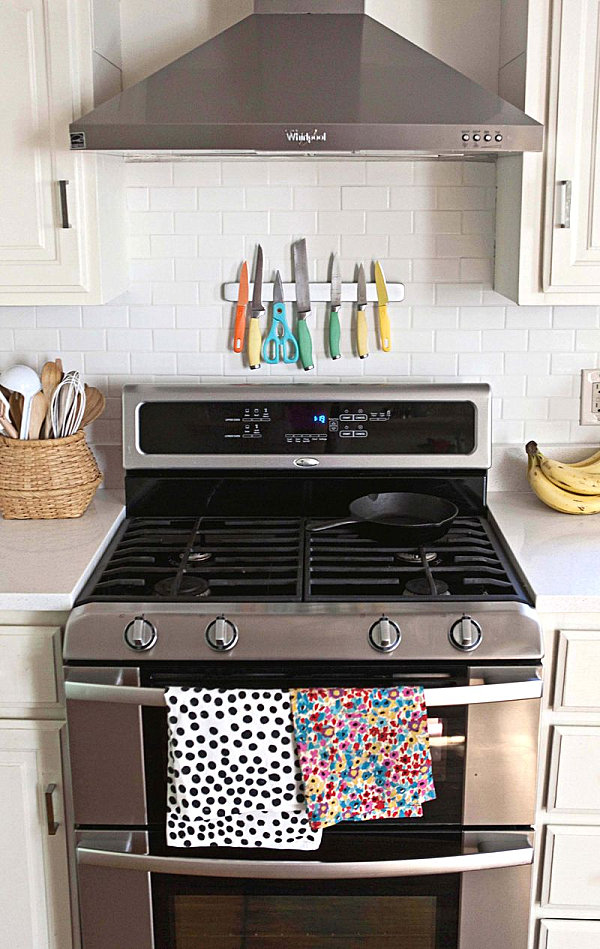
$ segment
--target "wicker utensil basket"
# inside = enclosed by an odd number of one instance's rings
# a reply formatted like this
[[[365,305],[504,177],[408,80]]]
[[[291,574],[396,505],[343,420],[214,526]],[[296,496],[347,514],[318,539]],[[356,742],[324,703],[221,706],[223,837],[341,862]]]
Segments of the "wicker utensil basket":
[[[80,431],[68,437],[44,440],[22,440],[0,436],[0,508],[5,519],[46,519],[79,517],[86,511],[102,479],[95,458],[85,439],[84,431]]]

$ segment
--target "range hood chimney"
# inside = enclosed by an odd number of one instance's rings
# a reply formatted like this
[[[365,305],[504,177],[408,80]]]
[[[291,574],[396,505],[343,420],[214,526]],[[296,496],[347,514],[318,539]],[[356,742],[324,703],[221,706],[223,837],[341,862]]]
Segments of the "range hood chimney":
[[[524,113],[364,13],[364,0],[255,0],[254,13],[164,68],[121,93],[71,124],[71,148],[107,151],[179,151],[206,154],[385,154],[407,152],[430,155],[541,151],[544,127]]]

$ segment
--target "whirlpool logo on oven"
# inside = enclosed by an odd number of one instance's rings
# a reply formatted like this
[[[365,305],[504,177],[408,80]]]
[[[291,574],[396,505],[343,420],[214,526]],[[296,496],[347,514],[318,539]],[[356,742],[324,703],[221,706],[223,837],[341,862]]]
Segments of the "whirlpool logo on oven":
[[[312,144],[316,142],[327,142],[327,132],[325,131],[321,132],[317,127],[312,130],[310,131],[302,131],[298,129],[286,129],[285,134],[288,142],[292,142],[300,144]]]

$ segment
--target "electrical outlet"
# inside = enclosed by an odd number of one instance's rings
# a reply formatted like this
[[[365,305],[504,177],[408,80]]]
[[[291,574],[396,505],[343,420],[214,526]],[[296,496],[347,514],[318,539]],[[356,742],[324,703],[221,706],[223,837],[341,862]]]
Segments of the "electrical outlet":
[[[581,370],[581,377],[580,414],[580,425],[596,425],[600,424],[600,370],[592,369],[594,370]]]

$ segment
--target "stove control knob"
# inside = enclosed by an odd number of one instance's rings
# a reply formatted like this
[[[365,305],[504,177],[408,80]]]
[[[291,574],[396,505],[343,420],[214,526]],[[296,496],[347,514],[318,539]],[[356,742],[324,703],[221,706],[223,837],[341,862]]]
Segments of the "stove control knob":
[[[382,616],[379,620],[372,625],[369,630],[368,637],[370,645],[375,649],[381,652],[390,652],[396,649],[401,640],[401,632],[399,626],[386,616]]]
[[[482,639],[482,631],[480,625],[468,615],[464,615],[452,625],[449,634],[449,640],[454,647],[463,651],[470,651],[476,648],[480,643]]]
[[[157,640],[157,631],[153,624],[142,616],[138,616],[125,627],[124,634],[124,638],[127,645],[132,649],[139,651],[147,650],[153,647]]]
[[[232,649],[236,644],[238,640],[238,632],[237,628],[233,622],[227,619],[224,615],[220,615],[207,626],[205,633],[205,637],[208,644],[211,648],[217,651],[227,651]]]

